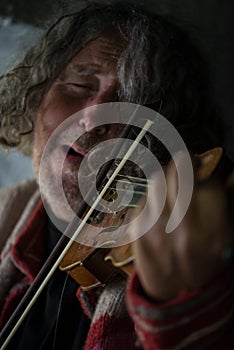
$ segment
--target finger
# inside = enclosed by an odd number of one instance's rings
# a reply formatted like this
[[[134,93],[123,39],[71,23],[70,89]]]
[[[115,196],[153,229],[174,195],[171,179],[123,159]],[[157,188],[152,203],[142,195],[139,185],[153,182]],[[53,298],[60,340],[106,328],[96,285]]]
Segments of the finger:
[[[169,233],[174,231],[183,219],[185,215],[190,204],[193,192],[194,181],[194,177],[193,164],[189,153],[179,152],[173,156],[173,160],[168,165],[166,173],[167,187],[168,192],[167,195],[167,201],[170,211],[170,215],[166,229],[166,232]]]

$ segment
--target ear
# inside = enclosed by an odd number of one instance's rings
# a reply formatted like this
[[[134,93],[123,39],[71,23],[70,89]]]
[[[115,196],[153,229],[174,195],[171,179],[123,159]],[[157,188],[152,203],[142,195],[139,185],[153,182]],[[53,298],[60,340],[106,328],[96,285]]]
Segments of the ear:
[[[200,154],[196,154],[195,157],[199,159],[200,163],[200,165],[197,171],[197,175],[199,180],[205,180],[209,178],[213,173],[217,167],[221,160],[223,154],[223,150],[221,147],[217,147]]]

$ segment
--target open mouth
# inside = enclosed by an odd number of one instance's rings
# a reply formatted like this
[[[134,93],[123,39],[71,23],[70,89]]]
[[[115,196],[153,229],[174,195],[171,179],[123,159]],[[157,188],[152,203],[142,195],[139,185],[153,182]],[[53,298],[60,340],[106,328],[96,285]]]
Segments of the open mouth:
[[[70,146],[68,145],[64,145],[63,148],[63,152],[64,152],[66,156],[66,160],[73,162],[78,162],[82,161],[86,154],[86,152],[82,149],[79,148],[74,145]]]

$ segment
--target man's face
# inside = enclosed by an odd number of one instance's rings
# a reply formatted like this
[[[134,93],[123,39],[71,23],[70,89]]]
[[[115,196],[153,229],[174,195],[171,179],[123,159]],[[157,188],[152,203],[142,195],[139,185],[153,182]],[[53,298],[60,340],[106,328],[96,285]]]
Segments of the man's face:
[[[123,51],[124,47],[118,34],[110,31],[109,33],[104,32],[101,36],[89,42],[69,63],[54,82],[44,99],[39,109],[36,120],[35,127],[34,150],[33,154],[34,166],[37,177],[38,176],[41,157],[45,146],[48,140],[56,128],[70,116],[83,109],[90,106],[106,102],[116,101],[118,88],[117,69],[118,59]],[[102,141],[116,137],[119,133],[119,128],[115,125],[95,127],[95,113],[84,113],[77,121],[78,125],[86,132],[79,142],[72,147],[68,153],[68,144],[60,145],[55,157],[65,157],[64,169],[62,173],[63,188],[72,209],[76,212],[82,200],[78,187],[77,180],[77,172],[84,156],[90,147]],[[72,220],[68,215],[65,204],[58,201],[57,194],[57,189],[59,185],[58,172],[55,159],[52,155],[48,161],[48,165],[45,170],[46,180],[44,183],[40,183],[43,193],[55,216],[60,219],[66,221]]]

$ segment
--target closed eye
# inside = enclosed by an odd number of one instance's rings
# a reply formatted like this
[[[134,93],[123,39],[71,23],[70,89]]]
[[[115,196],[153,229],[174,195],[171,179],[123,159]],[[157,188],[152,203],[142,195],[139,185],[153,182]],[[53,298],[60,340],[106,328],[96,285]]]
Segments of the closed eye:
[[[77,94],[81,97],[89,97],[95,94],[96,90],[96,88],[90,85],[86,84],[71,82],[67,82],[66,85],[67,89],[73,93]]]
[[[66,85],[71,86],[78,87],[76,88],[81,88],[86,89],[93,90],[95,89],[91,86],[77,83],[69,82],[70,83],[66,83]]]

